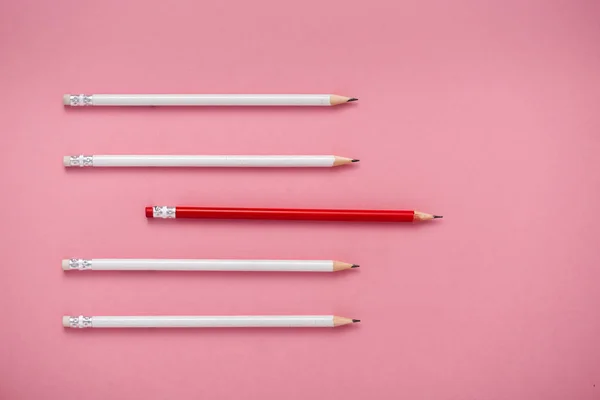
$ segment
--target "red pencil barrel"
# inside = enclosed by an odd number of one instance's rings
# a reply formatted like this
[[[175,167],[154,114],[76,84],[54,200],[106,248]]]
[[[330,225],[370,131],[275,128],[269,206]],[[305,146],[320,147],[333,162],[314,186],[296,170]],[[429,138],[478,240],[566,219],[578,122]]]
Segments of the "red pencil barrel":
[[[345,209],[341,210],[321,209],[280,209],[258,208],[223,208],[201,207],[176,207],[176,218],[219,219],[241,219],[264,220],[302,220],[325,221],[352,221],[375,222],[412,222],[414,218],[414,211],[410,210],[355,210]],[[146,208],[146,216],[152,218],[152,207]]]

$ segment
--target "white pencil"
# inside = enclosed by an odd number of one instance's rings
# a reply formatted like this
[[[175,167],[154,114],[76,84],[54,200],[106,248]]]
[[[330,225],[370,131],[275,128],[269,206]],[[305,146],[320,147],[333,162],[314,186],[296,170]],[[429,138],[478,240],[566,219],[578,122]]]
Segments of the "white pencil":
[[[303,327],[335,327],[360,322],[360,320],[330,315],[277,316],[85,316],[63,316],[62,321],[64,327],[71,328],[228,328],[261,327],[267,328],[274,327],[288,328]]]
[[[359,267],[360,265],[330,260],[232,260],[210,259],[82,259],[72,258],[62,260],[62,268],[66,271],[72,271],[77,270],[81,271],[90,270],[115,271],[270,271],[293,272],[335,272]]]
[[[275,168],[292,167],[334,167],[354,163],[360,160],[332,155],[75,155],[63,157],[63,164],[67,167],[271,167]]]
[[[356,98],[331,94],[64,94],[63,99],[64,106],[333,106],[359,100]]]

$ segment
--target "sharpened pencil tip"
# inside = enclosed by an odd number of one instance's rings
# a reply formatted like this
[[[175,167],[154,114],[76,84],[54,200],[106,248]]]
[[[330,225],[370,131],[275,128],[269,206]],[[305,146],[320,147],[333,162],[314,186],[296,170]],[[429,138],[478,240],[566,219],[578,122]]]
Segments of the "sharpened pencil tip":
[[[361,266],[357,264],[352,264],[351,268],[358,268]]]
[[[352,319],[352,322],[355,323],[361,322],[361,320],[359,319]]]
[[[358,101],[358,98],[351,97],[353,98],[348,99],[347,102],[351,102]]]
[[[434,219],[439,218],[443,218],[443,216],[439,215],[434,215],[433,217]]]
[[[361,161],[358,159],[352,159],[351,162],[353,163]]]

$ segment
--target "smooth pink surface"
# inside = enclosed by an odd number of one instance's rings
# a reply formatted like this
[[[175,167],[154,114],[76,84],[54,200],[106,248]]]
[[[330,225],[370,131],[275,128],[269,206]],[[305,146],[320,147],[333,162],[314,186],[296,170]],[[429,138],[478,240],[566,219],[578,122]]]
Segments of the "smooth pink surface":
[[[0,109],[2,201],[0,300],[0,399],[239,399],[591,399],[600,397],[600,342],[599,198],[600,6],[594,1],[268,1],[24,1],[0,4]],[[80,153],[331,154],[361,158],[360,165],[328,170],[64,170],[61,156]],[[143,207],[152,204],[287,207],[408,208],[444,214],[445,219],[418,226],[287,222],[146,221]],[[335,314],[363,319],[361,325],[332,330],[64,330],[60,316],[67,314]],[[359,103],[335,108],[64,109],[60,101],[67,92],[142,93],[250,93],[329,92],[360,97]],[[59,260],[70,256],[96,258],[333,258],[362,264],[360,270],[334,274],[220,273],[62,273]]]

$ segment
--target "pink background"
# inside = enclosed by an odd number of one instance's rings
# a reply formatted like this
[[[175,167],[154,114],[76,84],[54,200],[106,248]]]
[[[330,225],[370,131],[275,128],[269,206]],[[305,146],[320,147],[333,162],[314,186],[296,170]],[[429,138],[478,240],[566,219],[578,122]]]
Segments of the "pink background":
[[[205,398],[319,399],[588,399],[600,397],[600,274],[598,265],[600,50],[600,4],[593,1],[262,1],[20,1],[0,4],[0,107],[2,202],[0,301],[0,399]],[[444,214],[444,220],[422,225],[169,221],[147,222],[142,209],[151,204],[230,206],[407,208]],[[61,156],[80,153],[331,154],[361,158],[361,165],[327,170],[64,170]],[[363,319],[361,325],[332,330],[64,330],[60,316],[67,314],[335,314]],[[333,108],[64,109],[61,95],[68,93],[253,93],[328,92],[360,97],[359,103]],[[62,273],[59,260],[70,256],[94,258],[332,258],[362,264],[361,270],[334,274],[227,273]]]

